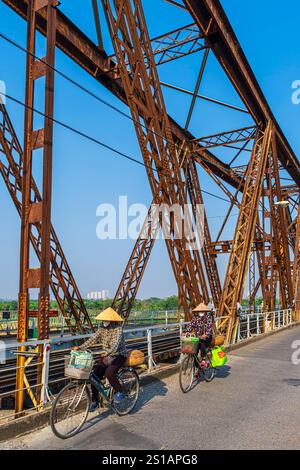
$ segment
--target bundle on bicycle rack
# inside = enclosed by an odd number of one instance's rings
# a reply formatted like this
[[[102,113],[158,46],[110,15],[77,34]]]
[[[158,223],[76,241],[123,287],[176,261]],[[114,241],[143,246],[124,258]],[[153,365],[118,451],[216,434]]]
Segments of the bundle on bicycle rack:
[[[81,380],[88,380],[92,371],[94,363],[93,354],[89,351],[84,351],[72,350],[70,355],[65,356],[65,376],[76,379]]]
[[[182,336],[181,340],[182,344],[182,347],[181,352],[185,354],[196,354],[198,350],[199,338],[192,336],[186,337],[188,336]]]
[[[125,365],[126,366],[132,367],[144,364],[145,357],[143,352],[139,350],[130,350]]]

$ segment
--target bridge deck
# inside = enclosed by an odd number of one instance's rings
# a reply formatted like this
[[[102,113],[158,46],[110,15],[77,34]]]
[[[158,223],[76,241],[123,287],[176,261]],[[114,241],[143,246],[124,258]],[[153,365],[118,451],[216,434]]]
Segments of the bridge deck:
[[[293,342],[300,339],[300,326],[246,346],[229,354],[229,366],[220,371],[215,380],[209,384],[202,382],[187,395],[183,395],[179,388],[177,375],[154,383],[143,390],[139,407],[135,413],[123,418],[119,418],[106,412],[92,414],[84,432],[72,439],[61,441],[53,436],[49,427],[42,430],[12,441],[0,444],[0,448],[59,449],[176,449],[245,449],[249,448],[264,449],[299,449],[300,445],[299,437],[300,409],[298,405],[300,386],[300,365],[294,365],[291,360]]]

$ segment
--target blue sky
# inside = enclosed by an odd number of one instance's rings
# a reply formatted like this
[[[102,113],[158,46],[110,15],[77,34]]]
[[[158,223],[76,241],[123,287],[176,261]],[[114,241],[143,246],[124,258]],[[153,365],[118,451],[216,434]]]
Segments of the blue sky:
[[[54,135],[53,190],[53,223],[83,296],[90,291],[106,289],[113,295],[132,249],[133,242],[126,240],[98,240],[96,236],[96,208],[101,203],[117,204],[119,195],[127,195],[129,203],[150,203],[151,195],[144,168],[119,157],[101,147],[55,125]],[[288,8],[281,9],[281,0],[244,0],[240,3],[233,0],[223,0],[223,5],[275,115],[296,152],[300,150],[299,128],[300,106],[291,105],[291,83],[300,78],[300,50],[298,32],[298,2],[291,0]],[[132,123],[57,76],[55,84],[55,117],[60,120],[138,159],[142,160]],[[20,220],[3,183],[0,179],[1,228],[0,233],[0,297],[16,298],[18,289],[18,269]],[[159,240],[155,247],[140,289],[139,297],[165,296],[177,293],[164,242]],[[197,137],[252,123],[247,115],[222,109],[214,105],[198,101],[190,129]],[[7,93],[24,101],[25,54],[0,38],[1,57],[0,66],[0,80],[6,81]],[[193,21],[189,15],[161,0],[143,0],[151,38]],[[159,67],[160,80],[191,90],[195,86],[202,54],[196,54],[190,57]],[[241,102],[211,54],[201,89],[201,93],[241,106]],[[57,51],[56,66],[96,94],[128,113],[128,109],[103,87],[89,76],[61,52]],[[92,39],[96,40],[91,4],[88,0],[62,0],[60,8]],[[25,47],[26,41],[26,23],[0,1],[0,31]],[[168,111],[180,124],[184,125],[190,101],[188,97],[163,88]],[[217,233],[228,204],[207,195],[205,202],[213,238]],[[22,144],[23,140],[23,108],[7,100],[7,107]],[[207,175],[199,171],[202,188],[218,195],[222,195]],[[236,217],[232,217],[223,237],[231,238]],[[34,177],[40,182],[40,162],[37,154],[34,167]],[[112,46],[104,26],[104,41],[107,51],[112,53]],[[38,85],[36,107],[42,110],[41,89]],[[38,37],[38,54],[42,53],[44,40]],[[220,259],[221,273],[224,273],[227,257]],[[229,161],[231,155],[223,151],[224,160]],[[38,118],[35,125],[41,125]]]

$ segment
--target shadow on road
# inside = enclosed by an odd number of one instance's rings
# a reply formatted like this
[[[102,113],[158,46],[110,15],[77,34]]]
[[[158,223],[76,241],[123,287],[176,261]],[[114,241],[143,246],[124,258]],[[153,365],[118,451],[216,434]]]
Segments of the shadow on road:
[[[132,412],[130,414],[134,414],[138,412],[146,405],[155,397],[161,396],[163,397],[167,395],[168,389],[165,383],[166,382],[164,382],[158,379],[156,379],[151,382],[151,385],[142,387],[141,388],[140,396],[136,406]]]
[[[228,377],[230,375],[231,371],[231,367],[229,365],[225,365],[221,367],[216,369],[216,377],[214,378],[220,379],[224,379]]]
[[[151,382],[151,386],[147,386],[141,387],[139,399],[134,409],[130,414],[134,414],[138,412],[155,397],[160,396],[166,396],[168,389],[165,383],[158,379]],[[101,409],[100,413],[96,413],[89,419],[87,421],[81,430],[78,434],[84,432],[94,426],[99,424],[99,423],[107,418],[114,413],[110,406],[107,408]]]
[[[292,378],[288,378],[290,379],[283,379],[283,382],[285,382],[289,385],[294,386],[300,386],[300,379]]]

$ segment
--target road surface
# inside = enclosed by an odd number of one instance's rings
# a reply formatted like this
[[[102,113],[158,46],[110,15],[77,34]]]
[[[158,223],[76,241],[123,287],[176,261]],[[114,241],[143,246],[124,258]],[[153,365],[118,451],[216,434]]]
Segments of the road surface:
[[[300,365],[294,365],[291,360],[293,342],[300,339],[300,327],[296,327],[239,349],[230,354],[228,365],[221,369],[212,383],[201,382],[188,394],[182,394],[179,388],[177,374],[143,388],[140,402],[136,412],[126,417],[118,417],[107,411],[92,414],[83,432],[71,439],[63,441],[53,436],[49,427],[26,436],[0,444],[0,449],[92,449],[96,450],[127,449],[144,449],[148,450],[167,449],[300,449],[300,405]]]

